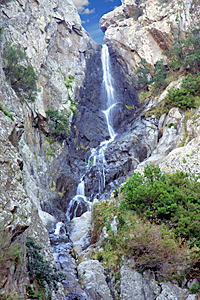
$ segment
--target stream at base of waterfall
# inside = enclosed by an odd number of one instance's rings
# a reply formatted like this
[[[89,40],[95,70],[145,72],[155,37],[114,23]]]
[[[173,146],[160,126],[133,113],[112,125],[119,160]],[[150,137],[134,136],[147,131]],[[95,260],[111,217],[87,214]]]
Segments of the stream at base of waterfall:
[[[119,103],[116,99],[111,70],[111,66],[108,46],[103,44],[101,56],[103,73],[103,81],[102,86],[104,90],[105,105],[103,112],[109,135],[108,139],[101,142],[97,148],[92,148],[88,160],[86,171],[87,175],[95,166],[96,173],[96,177],[98,181],[98,192],[91,201],[98,197],[105,189],[105,169],[107,164],[105,156],[105,152],[108,146],[108,144],[115,140],[116,134],[113,127],[113,108]],[[58,222],[55,229],[50,232],[50,239],[51,241],[54,259],[59,269],[65,272],[67,278],[62,283],[64,288],[68,290],[72,286],[77,295],[82,295],[81,298],[75,298],[70,295],[66,296],[66,299],[86,299],[87,297],[84,290],[83,291],[78,282],[76,270],[76,262],[71,254],[73,245],[67,233],[66,225],[62,222]],[[68,208],[66,212],[66,220],[70,225],[69,221],[76,217],[80,216],[87,211],[90,211],[92,202],[89,201],[85,195],[85,185],[84,178],[86,174],[84,174],[80,180],[77,188],[76,195],[71,200],[68,205]]]

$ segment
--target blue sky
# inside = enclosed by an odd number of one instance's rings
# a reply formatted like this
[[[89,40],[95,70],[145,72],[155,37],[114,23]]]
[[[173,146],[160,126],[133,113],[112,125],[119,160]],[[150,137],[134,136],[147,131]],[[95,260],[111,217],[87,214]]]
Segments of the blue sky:
[[[78,9],[78,11],[81,17],[83,27],[85,28],[96,42],[102,44],[103,39],[104,35],[99,27],[99,21],[102,16],[103,15],[108,12],[112,11],[116,6],[120,6],[121,4],[121,0],[72,0]]]

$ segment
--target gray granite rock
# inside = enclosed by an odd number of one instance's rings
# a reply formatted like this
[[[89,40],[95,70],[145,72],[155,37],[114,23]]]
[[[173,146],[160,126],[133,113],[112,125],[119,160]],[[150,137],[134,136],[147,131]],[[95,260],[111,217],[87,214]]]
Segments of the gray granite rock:
[[[92,300],[96,300],[100,299],[107,300],[112,300],[111,296],[110,291],[106,282],[106,278],[104,274],[104,269],[100,262],[96,260],[89,260],[87,261],[81,262],[78,266],[77,270],[78,268],[79,277],[86,292]]]

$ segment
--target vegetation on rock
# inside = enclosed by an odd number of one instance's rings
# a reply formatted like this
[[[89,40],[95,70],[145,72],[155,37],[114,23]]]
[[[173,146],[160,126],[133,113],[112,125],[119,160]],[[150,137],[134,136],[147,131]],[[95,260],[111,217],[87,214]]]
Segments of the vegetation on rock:
[[[28,60],[26,54],[18,47],[20,46],[13,47],[9,45],[4,49],[3,55],[4,63],[4,70],[6,78],[6,80],[10,83],[12,87],[20,98],[21,102],[26,101],[31,101],[31,102],[35,101],[35,100],[37,93],[37,85],[36,87],[37,76],[32,66],[28,62]]]
[[[177,71],[184,71],[188,72],[192,74],[197,74],[200,70],[200,29],[198,26],[197,28],[193,29],[187,34],[185,39],[177,39],[168,51],[165,52],[169,60],[169,66],[172,70]]]
[[[123,261],[123,257],[129,258],[133,255],[136,269],[140,272],[150,269],[155,272],[158,280],[170,280],[174,279],[181,284],[184,277],[188,280],[195,278],[200,282],[200,274],[199,270],[200,258],[200,227],[199,223],[200,215],[200,184],[197,178],[179,171],[174,174],[162,174],[159,168],[154,166],[149,166],[144,169],[144,174],[134,172],[132,177],[127,180],[120,190],[115,193],[119,200],[94,205],[93,212],[93,220],[92,243],[96,243],[102,233],[104,237],[103,242],[103,251],[93,253],[93,257],[99,260],[108,267],[113,268],[113,272],[119,272],[119,267]]]
[[[141,15],[142,17],[143,11],[140,7],[136,6],[133,10],[132,13],[132,18],[136,21]]]
[[[5,279],[9,277],[10,275],[10,269],[12,268],[16,269],[21,263],[22,259],[22,249],[20,245],[15,239],[15,232],[12,232],[12,230],[5,227],[5,225],[1,224],[0,225],[0,290],[3,288],[3,287],[5,283]],[[5,290],[0,292],[0,299],[5,300],[11,300],[20,299],[13,293],[11,293]]]
[[[150,70],[147,63],[144,59],[142,59],[139,64],[139,66],[136,72],[137,78],[137,80],[136,85],[138,90],[148,90],[148,85],[150,84],[151,74]]]
[[[11,262],[17,265],[17,264],[21,263],[21,251],[20,246],[17,242],[13,242],[14,234],[4,226],[1,223],[0,228],[0,255],[1,267],[3,271],[3,266],[6,266],[6,264]]]
[[[188,76],[184,79],[180,88],[174,88],[170,89],[164,102],[159,108],[151,112],[160,115],[168,112],[171,107],[178,107],[183,110],[187,110],[189,108],[194,108],[200,103],[200,85],[199,81],[200,77],[199,73],[200,71],[200,29],[197,27],[187,34],[185,39],[178,39],[174,42],[169,50],[165,51],[165,55],[167,56],[167,63],[165,63],[161,60],[155,64],[153,74],[144,60],[141,61],[136,73],[137,77],[136,85],[139,91],[146,91],[150,90],[150,95],[156,95],[166,88],[174,74],[186,75]]]
[[[11,113],[9,113],[7,109],[5,107],[4,108],[2,104],[0,104],[0,112],[1,110],[4,114],[5,115],[11,119],[13,122],[14,120],[14,119]]]
[[[64,273],[57,271],[59,270],[55,267],[51,266],[49,262],[45,260],[42,254],[41,253],[42,248],[38,245],[35,242],[32,238],[28,238],[26,243],[27,249],[28,268],[30,279],[32,284],[35,284],[35,286],[28,286],[27,289],[28,294],[29,298],[34,299],[49,299],[45,297],[46,292],[45,289],[45,285],[47,285],[50,289],[55,288],[53,289],[57,289],[57,284],[62,281],[65,277]],[[34,298],[30,297],[34,295]]]
[[[168,229],[166,225],[158,225],[154,223],[151,223],[146,220],[139,218],[137,214],[132,212],[125,206],[121,207],[116,203],[103,202],[103,203],[94,205],[93,212],[93,219],[92,242],[97,241],[104,230],[103,250],[92,253],[92,259],[97,259],[105,265],[105,267],[111,268],[114,274],[118,274],[124,258],[134,258],[136,270],[142,273],[149,269],[155,272],[158,280],[169,280],[176,279],[180,284],[184,277],[188,280],[195,278],[200,279],[198,267],[200,257],[199,248],[193,247],[188,247],[187,242],[181,239],[177,239],[172,231]],[[117,223],[117,234],[113,232],[112,225],[114,219]]]
[[[178,107],[182,109],[182,110],[186,110],[190,108],[196,108],[197,106],[200,102],[200,74],[196,77],[190,77],[186,78],[183,80],[180,88],[173,88],[169,89],[166,97],[164,107],[168,110],[173,107]]]
[[[198,220],[200,219],[200,182],[194,176],[178,171],[173,174],[162,174],[159,168],[152,165],[144,168],[144,175],[134,171],[133,174],[126,182],[121,189],[125,196],[125,203],[123,203],[136,212],[140,217],[144,216],[148,219],[158,223],[164,222],[172,228],[176,235],[190,240],[194,238],[198,238],[200,235],[200,224]]]
[[[64,110],[60,112],[51,108],[46,111],[46,112],[50,129],[51,130],[50,135],[51,135],[62,140],[66,138],[70,131],[69,130],[69,122],[68,115],[67,111]]]

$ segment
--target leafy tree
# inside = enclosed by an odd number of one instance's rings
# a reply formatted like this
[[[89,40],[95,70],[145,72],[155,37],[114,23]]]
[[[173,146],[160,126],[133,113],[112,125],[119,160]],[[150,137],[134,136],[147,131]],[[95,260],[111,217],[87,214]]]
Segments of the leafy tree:
[[[160,60],[155,64],[154,69],[153,76],[151,76],[151,73],[147,63],[145,60],[141,60],[137,72],[136,70],[137,79],[136,86],[138,90],[148,90],[149,86],[149,85],[153,84],[154,90],[154,94],[158,94],[160,90],[162,90],[168,85],[166,81],[166,77],[167,77],[169,71],[167,66],[164,64],[163,60]]]
[[[28,62],[26,55],[19,47],[15,47],[7,46],[4,50],[3,54],[4,62],[4,70],[6,78],[10,83],[12,87],[15,91],[17,95],[21,98],[22,101],[26,100],[30,101],[34,101],[36,97],[37,93],[37,85],[36,87],[37,76],[33,68]]]

